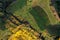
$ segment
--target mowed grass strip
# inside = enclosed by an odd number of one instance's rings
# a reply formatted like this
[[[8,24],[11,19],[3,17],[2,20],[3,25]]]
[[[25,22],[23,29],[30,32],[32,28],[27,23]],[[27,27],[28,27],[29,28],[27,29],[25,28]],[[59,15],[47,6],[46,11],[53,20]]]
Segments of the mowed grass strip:
[[[50,0],[41,0],[39,4],[40,7],[44,9],[44,10],[48,16],[51,23],[51,24],[55,24],[59,22],[57,20],[50,8]]]

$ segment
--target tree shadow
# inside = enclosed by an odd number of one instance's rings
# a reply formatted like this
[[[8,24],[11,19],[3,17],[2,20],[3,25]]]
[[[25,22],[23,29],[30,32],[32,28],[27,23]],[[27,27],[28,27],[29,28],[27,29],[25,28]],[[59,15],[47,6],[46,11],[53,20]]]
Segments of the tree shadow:
[[[60,19],[60,1],[58,0],[51,0],[50,6],[53,6],[57,12],[57,13]]]
[[[9,18],[11,15],[8,14],[8,17],[7,14],[6,9],[14,0],[7,1],[3,0],[5,1],[1,0],[0,3],[3,5],[0,5],[0,8],[3,10],[0,10],[1,14],[0,15],[0,28],[1,30],[5,30],[6,29],[5,26],[6,22],[7,23],[6,21],[8,20],[7,17]]]
[[[6,28],[5,29],[6,20],[7,20],[6,16],[7,12],[6,14],[6,8],[14,1],[7,1],[3,0],[5,1],[1,0],[0,3],[1,3],[0,8],[1,9],[3,10],[0,10],[1,14],[0,15],[0,28],[1,30],[5,30]]]
[[[60,36],[60,25],[58,24],[54,25],[49,25],[46,27],[46,31],[47,29],[48,31],[51,35]]]

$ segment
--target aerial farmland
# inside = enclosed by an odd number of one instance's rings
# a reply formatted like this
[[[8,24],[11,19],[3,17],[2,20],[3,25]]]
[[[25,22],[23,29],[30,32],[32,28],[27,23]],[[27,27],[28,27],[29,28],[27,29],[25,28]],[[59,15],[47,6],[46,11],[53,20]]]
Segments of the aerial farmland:
[[[60,4],[59,6],[60,2],[59,0],[0,0],[0,40],[60,40]]]

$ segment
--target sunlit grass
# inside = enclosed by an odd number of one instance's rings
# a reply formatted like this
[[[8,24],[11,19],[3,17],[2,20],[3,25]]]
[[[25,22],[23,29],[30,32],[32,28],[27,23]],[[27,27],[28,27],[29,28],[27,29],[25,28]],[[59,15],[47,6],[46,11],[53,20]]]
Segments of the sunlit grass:
[[[50,0],[41,0],[39,6],[40,4],[40,7],[44,9],[44,10],[47,14],[52,25],[53,24],[57,24],[58,22],[56,18],[50,8]]]
[[[26,20],[32,25],[33,28],[35,28],[38,31],[39,30],[40,31],[40,28],[38,26],[33,16],[29,13],[29,11],[32,6],[32,2],[30,2],[29,0],[27,1],[26,5],[25,4],[20,5],[20,2],[17,2],[15,4],[13,4],[7,9],[12,12],[14,15],[20,16],[20,17],[24,18]],[[22,6],[21,9],[20,6]],[[21,1],[23,3],[23,1]],[[19,1],[19,0],[16,1]],[[23,6],[22,5],[23,5]],[[10,9],[11,8],[11,9]]]

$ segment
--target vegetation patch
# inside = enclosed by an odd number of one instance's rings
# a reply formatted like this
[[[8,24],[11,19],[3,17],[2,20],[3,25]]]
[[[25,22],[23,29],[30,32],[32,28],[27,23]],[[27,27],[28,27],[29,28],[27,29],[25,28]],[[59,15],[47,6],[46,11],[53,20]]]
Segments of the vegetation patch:
[[[45,27],[46,26],[50,23],[46,13],[42,8],[39,7],[41,6],[35,6],[37,7],[32,7],[32,10],[31,8],[30,12],[35,19],[37,23],[41,29],[44,29]]]

